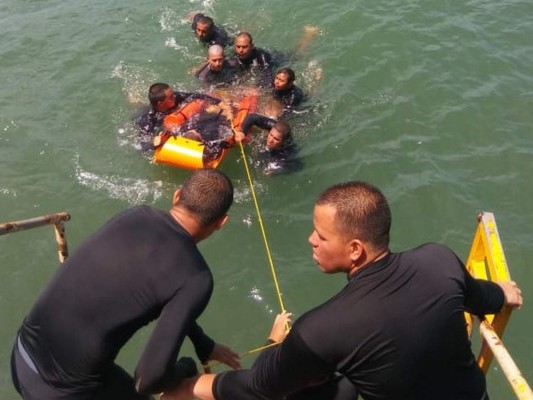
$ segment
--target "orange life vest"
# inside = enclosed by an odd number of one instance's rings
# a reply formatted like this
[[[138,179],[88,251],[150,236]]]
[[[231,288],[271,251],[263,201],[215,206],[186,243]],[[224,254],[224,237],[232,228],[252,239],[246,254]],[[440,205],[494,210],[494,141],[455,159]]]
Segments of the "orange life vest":
[[[234,115],[233,122],[233,127],[237,130],[241,130],[244,120],[249,113],[255,112],[257,105],[257,98],[256,94],[251,96],[248,96],[241,99],[238,105],[236,114]]]
[[[173,133],[186,121],[193,115],[196,114],[206,107],[208,103],[207,100],[199,99],[195,99],[186,104],[178,110],[173,112],[165,117],[163,124],[166,131]]]
[[[243,123],[247,115],[256,111],[258,98],[255,94],[243,98],[239,101],[236,112],[232,120],[232,127],[234,130],[241,131]],[[243,140],[243,144],[247,144],[250,139],[250,135],[247,135],[247,132],[243,132],[245,135],[245,139]],[[233,135],[228,142],[232,145],[235,144]]]

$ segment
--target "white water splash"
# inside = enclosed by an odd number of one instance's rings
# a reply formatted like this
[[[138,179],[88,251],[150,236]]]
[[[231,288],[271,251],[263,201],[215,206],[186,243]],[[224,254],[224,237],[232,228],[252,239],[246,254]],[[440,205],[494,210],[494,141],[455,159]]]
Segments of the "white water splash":
[[[111,74],[111,78],[118,78],[123,80],[123,91],[126,95],[130,103],[148,103],[147,90],[152,83],[157,81],[157,75],[153,72],[147,69],[125,64],[122,60],[115,66]]]
[[[159,19],[159,22],[162,32],[167,32],[174,31],[178,27],[182,25],[189,24],[189,22],[184,16],[180,14],[175,10],[169,8],[165,8],[162,13]]]
[[[17,192],[15,190],[8,188],[0,187],[0,194],[8,196],[15,197],[17,196]]]
[[[150,181],[143,179],[126,178],[116,175],[108,176],[95,174],[84,170],[79,166],[76,167],[76,178],[81,185],[86,186],[96,191],[103,191],[107,192],[110,198],[118,199],[127,201],[130,205],[136,205],[146,203],[151,203],[155,202],[162,197],[164,193],[170,193],[172,189],[169,184],[165,184],[161,181]]]
[[[197,11],[200,12],[208,13],[213,14],[213,6],[216,0],[189,0],[190,5],[191,4],[199,4],[200,6]]]
[[[18,127],[18,126],[12,119],[4,128],[3,130],[6,131],[10,130],[9,129]]]
[[[249,215],[247,215],[247,216],[243,218],[243,223],[249,227],[252,225],[252,217]]]
[[[312,60],[308,62],[306,68],[302,74],[304,82],[306,87],[308,87],[310,92],[313,92],[321,81],[323,73],[323,69],[317,60]]]
[[[175,38],[174,37],[170,37],[165,40],[165,46],[172,49],[176,50],[186,58],[190,58],[188,47],[178,44]]]
[[[262,302],[263,300],[260,289],[254,286],[250,291],[250,293],[249,297],[258,302]]]
[[[240,204],[248,201],[252,201],[252,195],[249,187],[246,181],[244,183],[245,186],[236,186],[234,192],[234,199],[235,203]],[[254,183],[254,191],[256,195],[260,195],[268,192],[268,187],[256,180]]]
[[[253,300],[259,303],[264,303],[264,299],[261,293],[261,290],[255,286],[254,285],[250,291],[249,297]],[[273,314],[275,312],[274,311],[270,305],[266,304],[264,304],[265,309],[269,314]]]

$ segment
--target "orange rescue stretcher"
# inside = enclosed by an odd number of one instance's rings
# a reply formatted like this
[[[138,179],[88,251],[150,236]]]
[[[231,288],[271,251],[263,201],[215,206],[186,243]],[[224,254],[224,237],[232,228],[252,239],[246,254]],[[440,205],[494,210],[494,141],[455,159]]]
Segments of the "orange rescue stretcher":
[[[200,141],[180,136],[173,136],[171,132],[175,131],[178,127],[194,115],[203,110],[207,105],[207,101],[197,99],[188,103],[180,109],[166,117],[164,121],[165,132],[162,135],[163,144],[156,148],[154,154],[154,162],[191,170],[203,168],[217,168],[226,155],[229,149],[224,148],[218,156],[214,159],[205,156],[205,144]],[[257,106],[257,95],[250,95],[242,98],[238,104],[237,109],[232,119],[232,128],[240,131],[244,120],[248,114],[255,111]],[[233,145],[233,136],[230,141]]]

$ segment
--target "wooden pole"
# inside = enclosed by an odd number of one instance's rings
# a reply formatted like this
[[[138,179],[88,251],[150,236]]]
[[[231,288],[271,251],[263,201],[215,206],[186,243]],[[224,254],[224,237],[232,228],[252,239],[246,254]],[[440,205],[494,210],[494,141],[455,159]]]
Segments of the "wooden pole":
[[[533,392],[526,381],[499,337],[489,322],[485,320],[483,320],[480,325],[480,331],[483,338],[492,351],[492,353],[498,362],[510,384],[518,399],[523,400],[533,400]]]
[[[66,212],[57,213],[16,221],[0,224],[0,235],[17,232],[46,225],[54,225],[54,231],[56,239],[58,251],[58,256],[61,263],[68,257],[68,250],[64,222],[70,220],[70,214]]]
[[[68,247],[66,238],[65,233],[65,226],[63,221],[54,224],[54,230],[57,243],[58,256],[61,263],[68,257]]]
[[[70,220],[70,214],[65,212],[58,213],[52,214],[27,219],[0,224],[0,235],[16,232],[33,228],[51,224],[56,224],[62,221],[66,221]]]

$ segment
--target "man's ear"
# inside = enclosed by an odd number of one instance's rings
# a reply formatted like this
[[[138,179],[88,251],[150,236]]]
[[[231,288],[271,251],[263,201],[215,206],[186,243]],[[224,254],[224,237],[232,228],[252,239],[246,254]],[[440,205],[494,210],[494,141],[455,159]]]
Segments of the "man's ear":
[[[180,193],[181,189],[178,189],[174,192],[173,197],[173,206],[176,206],[180,196]]]
[[[225,214],[224,216],[219,219],[216,223],[216,230],[218,230],[222,228],[228,221],[229,219],[229,215]]]
[[[352,239],[348,244],[350,248],[350,257],[353,263],[356,264],[361,258],[364,254],[365,253],[364,244],[361,240],[357,239]]]

